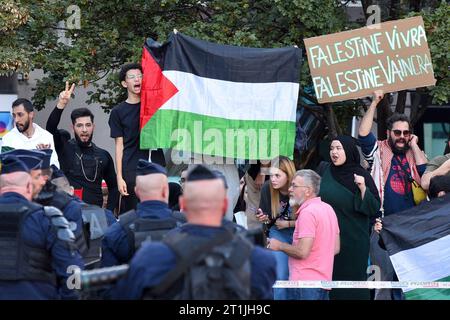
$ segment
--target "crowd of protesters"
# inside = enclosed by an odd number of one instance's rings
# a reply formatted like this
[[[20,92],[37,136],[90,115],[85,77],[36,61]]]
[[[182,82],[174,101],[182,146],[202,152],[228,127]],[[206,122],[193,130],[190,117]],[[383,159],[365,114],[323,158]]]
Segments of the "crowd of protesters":
[[[395,214],[417,205],[412,188],[415,181],[428,193],[430,199],[450,193],[450,136],[444,154],[429,161],[419,146],[407,116],[394,114],[387,121],[387,139],[378,142],[371,130],[375,111],[383,96],[383,91],[375,91],[371,104],[361,122],[358,137],[342,136],[330,137],[329,160],[314,171],[296,168],[292,160],[283,156],[249,165],[242,175],[240,188],[233,182],[236,168],[231,171],[226,168],[198,165],[180,169],[180,183],[169,182],[164,153],[161,149],[148,151],[139,149],[139,122],[142,69],[139,64],[127,64],[120,71],[120,83],[127,91],[127,99],[112,109],[109,121],[110,135],[115,141],[115,167],[111,154],[92,143],[95,127],[93,114],[86,108],[75,109],[71,114],[73,137],[64,129],[57,128],[63,112],[70,101],[75,86],[67,83],[44,129],[34,123],[34,107],[27,99],[18,99],[11,105],[15,128],[3,137],[0,183],[0,245],[4,259],[0,260],[0,299],[77,299],[80,294],[68,287],[67,267],[74,266],[85,269],[129,264],[129,270],[123,278],[102,293],[103,298],[133,299],[148,298],[184,299],[207,298],[320,300],[333,299],[371,299],[368,289],[272,288],[275,280],[333,280],[366,281],[369,263],[391,267],[387,251],[378,245],[383,216]],[[401,289],[384,293],[376,291],[375,298],[404,299]],[[228,268],[219,278],[213,268]],[[229,195],[241,194],[237,203]],[[398,280],[393,272],[386,280]],[[234,208],[236,219],[228,214]],[[102,198],[107,188],[107,202]]]

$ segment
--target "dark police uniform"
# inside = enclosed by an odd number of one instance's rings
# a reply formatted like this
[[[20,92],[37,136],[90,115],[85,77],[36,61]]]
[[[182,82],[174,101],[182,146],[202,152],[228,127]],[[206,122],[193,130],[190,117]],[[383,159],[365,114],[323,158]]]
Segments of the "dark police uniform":
[[[101,241],[108,226],[117,221],[112,212],[95,205],[85,203],[78,198],[70,195],[63,191],[58,191],[55,185],[48,181],[35,201],[43,205],[55,206],[62,211],[66,219],[69,221],[71,230],[74,232],[76,239],[76,244],[83,258],[86,268],[98,267],[101,257]],[[62,171],[53,166],[52,179],[56,179],[61,177],[65,177]]]
[[[112,212],[106,209],[79,201],[81,205],[84,232],[88,249],[86,253],[83,257],[85,261],[85,265],[86,269],[91,269],[100,267],[102,254],[102,241],[109,226],[117,222],[115,217]]]
[[[171,270],[175,268],[177,261],[175,253],[165,244],[161,242],[153,242],[144,244],[131,261],[130,268],[126,277],[120,280],[112,292],[112,299],[141,299],[144,295],[147,289],[157,286]],[[253,299],[272,299],[272,287],[276,279],[276,262],[271,252],[260,247],[254,246],[250,255],[251,277],[251,295]],[[223,227],[215,227],[187,224],[173,231],[170,234],[177,232],[186,233],[191,236],[204,237],[208,239],[213,239],[216,235],[227,230]]]
[[[76,237],[75,243],[81,255],[84,256],[87,251],[86,239],[83,233],[83,223],[81,206],[81,202],[76,198],[64,192],[56,191],[56,187],[51,182],[47,181],[43,189],[34,201],[45,206],[53,206],[57,208],[62,212],[64,216],[69,222],[69,227]]]
[[[136,211],[132,210],[120,216],[119,222],[111,226],[107,231],[103,240],[102,247],[102,266],[105,267],[126,263],[130,260],[135,252],[145,240],[159,241],[165,233],[181,224],[173,215],[166,202],[154,200],[149,200],[138,203]],[[136,175],[145,177],[145,179],[152,179],[152,174],[167,175],[165,168],[155,163],[150,163],[144,159],[139,159],[136,168]]]
[[[75,234],[75,243],[79,251],[82,255],[87,251],[85,239],[84,238],[82,226],[81,206],[74,201],[75,198],[64,192],[56,191],[56,186],[52,184],[48,179],[40,192],[33,200],[35,202],[43,206],[52,206],[58,208],[69,222],[69,229]],[[43,150],[33,150],[33,157],[36,157],[40,159],[40,168],[43,170],[50,169],[50,162],[52,151],[51,149],[45,149]],[[9,153],[14,154],[28,165],[33,165],[34,161],[26,154],[23,154],[23,150],[16,150]],[[54,167],[56,171],[60,171],[55,165]]]
[[[83,262],[75,244],[75,237],[61,211],[53,207],[45,207],[31,202],[18,193],[6,191],[0,198],[0,251],[2,255],[0,262],[0,299],[73,299],[78,297],[76,291],[68,287],[68,277],[74,272],[73,268],[83,268]],[[19,149],[1,155],[1,173],[3,177],[15,172],[24,172],[28,173],[30,169],[37,170],[42,166],[45,153]]]
[[[227,298],[232,296],[238,299],[273,299],[272,287],[276,279],[276,262],[272,253],[260,247],[249,244],[240,231],[229,224],[223,224],[219,227],[188,223],[169,232],[162,242],[148,243],[144,244],[131,261],[127,275],[119,281],[111,293],[112,298],[121,299],[140,299],[144,298],[159,299],[208,299],[215,296]],[[221,178],[200,164],[189,171],[187,177],[187,181],[212,180]],[[225,285],[219,285],[210,281],[230,281]],[[208,293],[208,289],[215,292]]]
[[[67,287],[67,278],[72,275],[68,271],[68,266],[77,266],[83,269],[83,261],[74,244],[75,239],[73,234],[68,227],[68,223],[60,211],[50,208],[45,209],[41,206],[30,202],[18,193],[8,192],[0,196],[0,250],[2,254],[0,261],[0,299],[77,299],[77,292]]]
[[[159,201],[151,200],[138,203],[134,219],[123,223],[129,213],[127,213],[121,216],[119,222],[112,225],[107,231],[103,240],[102,247],[102,267],[112,266],[128,262],[134,253],[136,248],[135,240],[136,235],[130,235],[129,228],[135,226],[136,221],[143,222],[147,222],[159,224],[164,221],[163,231],[169,230],[177,226],[177,220],[172,217],[172,212],[166,203]],[[140,240],[144,240],[141,236]]]

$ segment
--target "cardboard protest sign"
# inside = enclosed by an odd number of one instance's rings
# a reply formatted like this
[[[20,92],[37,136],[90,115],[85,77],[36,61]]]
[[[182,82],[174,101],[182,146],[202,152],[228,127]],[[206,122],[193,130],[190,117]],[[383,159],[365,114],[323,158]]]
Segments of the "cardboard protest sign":
[[[430,52],[428,46],[422,17],[418,16],[401,20],[391,21],[368,27],[333,34],[310,38],[304,40],[306,48],[310,70],[317,98],[320,103],[340,101],[359,98],[371,95],[373,91],[382,89],[386,92],[390,92],[419,87],[434,85],[435,82]]]

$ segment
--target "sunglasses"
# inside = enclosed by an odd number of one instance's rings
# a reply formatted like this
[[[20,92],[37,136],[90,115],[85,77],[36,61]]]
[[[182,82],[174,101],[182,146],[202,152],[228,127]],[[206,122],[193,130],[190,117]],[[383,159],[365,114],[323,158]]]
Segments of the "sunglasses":
[[[408,136],[411,134],[411,131],[407,130],[393,130],[391,131],[395,134],[394,135],[398,137],[402,135],[403,132],[403,136],[407,137]]]

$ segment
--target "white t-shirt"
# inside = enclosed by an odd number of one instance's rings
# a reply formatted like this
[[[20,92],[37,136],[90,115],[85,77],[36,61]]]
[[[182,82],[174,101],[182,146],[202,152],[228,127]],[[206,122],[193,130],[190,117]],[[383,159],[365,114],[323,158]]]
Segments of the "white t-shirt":
[[[2,139],[2,145],[10,147],[16,149],[22,149],[31,150],[36,149],[38,144],[50,144],[50,148],[54,151],[51,156],[50,163],[56,165],[59,169],[59,163],[57,154],[55,150],[53,135],[33,122],[34,132],[32,137],[30,138],[18,131],[19,130],[15,127],[5,135]]]

